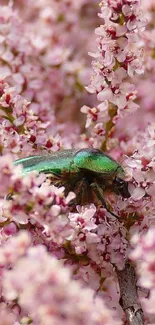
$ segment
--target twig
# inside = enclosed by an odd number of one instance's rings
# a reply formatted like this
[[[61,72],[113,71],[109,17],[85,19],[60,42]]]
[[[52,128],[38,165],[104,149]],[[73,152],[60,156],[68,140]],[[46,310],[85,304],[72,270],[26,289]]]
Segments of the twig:
[[[132,266],[128,263],[126,263],[125,267],[122,271],[116,270],[116,271],[120,288],[120,304],[126,315],[127,320],[129,325],[144,325],[144,317],[143,313],[138,297],[137,293],[136,278],[134,267]]]
[[[106,132],[105,133],[105,139],[102,144],[101,147],[101,151],[104,151],[102,152],[106,151],[107,147],[107,143],[109,136],[109,135],[115,124],[113,123],[113,119],[117,114],[117,106],[116,106],[113,104],[109,104],[108,113],[110,118],[108,122],[106,123],[105,128]]]

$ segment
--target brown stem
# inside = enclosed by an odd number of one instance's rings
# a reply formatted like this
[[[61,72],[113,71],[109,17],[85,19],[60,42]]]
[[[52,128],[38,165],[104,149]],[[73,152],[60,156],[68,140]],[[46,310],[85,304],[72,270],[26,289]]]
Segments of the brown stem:
[[[117,106],[113,105],[114,104],[109,104],[109,108],[108,111],[110,119],[109,120],[106,124],[105,127],[106,130],[105,135],[105,139],[102,144],[101,147],[101,151],[106,151],[107,147],[107,143],[109,136],[110,131],[111,131],[114,126],[113,119],[115,115],[116,117],[117,111]]]
[[[137,293],[136,278],[134,267],[128,263],[127,262],[124,269],[120,271],[116,269],[116,271],[120,288],[120,304],[126,315],[127,320],[129,325],[144,325],[144,317],[140,302],[139,301]]]

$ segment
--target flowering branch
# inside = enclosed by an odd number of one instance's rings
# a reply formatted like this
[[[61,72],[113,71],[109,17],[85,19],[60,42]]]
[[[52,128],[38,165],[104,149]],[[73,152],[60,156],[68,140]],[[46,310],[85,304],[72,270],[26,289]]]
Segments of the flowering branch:
[[[98,50],[95,54],[91,53],[90,54],[95,60],[91,63],[94,71],[90,85],[86,88],[90,93],[94,93],[97,95],[97,99],[103,103],[98,105],[96,111],[96,116],[94,121],[93,109],[85,106],[81,109],[82,112],[87,114],[87,122],[86,127],[91,126],[94,133],[97,128],[98,123],[102,124],[102,128],[104,132],[100,132],[97,138],[97,130],[96,133],[98,144],[101,143],[101,149],[107,149],[107,143],[114,126],[117,120],[136,110],[139,106],[135,103],[136,95],[136,88],[131,82],[131,78],[136,74],[142,74],[144,70],[143,63],[143,52],[139,42],[141,39],[140,35],[144,28],[145,22],[140,11],[140,4],[139,0],[119,0],[115,1],[111,0],[104,0],[100,2],[101,10],[99,17],[103,19],[103,24],[95,31],[98,36],[97,40],[98,46]]]
[[[148,290],[149,290],[149,294],[146,295],[146,297],[141,297],[141,302],[143,306],[143,308],[148,318],[153,316],[154,319],[154,310],[155,288],[155,274],[154,270],[155,266],[155,253],[154,255],[155,247],[155,229],[153,225],[147,232],[140,235],[141,234],[135,234],[133,237],[131,242],[134,247],[134,248],[130,255],[131,259],[136,263],[136,267],[137,273],[139,277],[138,284]]]
[[[83,287],[83,285],[72,279],[71,271],[67,268],[63,266],[63,264],[54,257],[49,254],[44,246],[38,245],[35,247],[30,247],[30,237],[25,230],[17,235],[11,242],[5,243],[3,247],[0,250],[0,262],[3,267],[12,265],[10,267],[6,268],[3,273],[3,294],[9,304],[16,299],[22,308],[25,316],[28,316],[29,320],[40,325],[45,324],[49,325],[52,323],[59,324],[73,324],[78,325],[82,324],[89,325],[121,325],[121,322],[113,318],[113,313],[108,309],[100,298],[94,298],[93,290]],[[9,244],[13,244],[13,250],[7,255]]]
[[[10,0],[8,7],[1,6],[0,17],[0,155],[0,232],[0,324],[40,325],[45,324],[105,325],[122,324],[138,325],[155,323],[154,303],[155,299],[154,270],[155,231],[152,227],[155,223],[155,147],[154,100],[154,1],[141,0],[144,8],[149,8],[149,25],[146,33],[143,33],[145,22],[140,7],[140,0],[103,0],[100,4],[101,11],[97,18],[98,0],[49,0],[33,1],[16,0],[17,11],[14,11]],[[123,165],[129,185],[130,199],[123,199],[112,192],[106,194],[113,212],[120,218],[115,218],[102,207],[95,206],[93,202],[89,205],[69,208],[70,201],[75,197],[72,192],[66,196],[64,187],[59,188],[51,184],[52,180],[36,173],[21,177],[21,166],[14,167],[13,160],[20,157],[71,148],[81,148],[87,146],[92,146],[107,151],[116,159],[123,157]],[[84,91],[84,87],[91,74],[87,47],[92,58],[93,76],[87,89],[93,96]],[[145,298],[137,296],[137,284],[149,290],[150,295]],[[95,54],[92,32],[93,27],[98,25],[101,18],[101,26],[96,29],[98,50]],[[82,105],[81,111],[87,115],[86,128],[87,133],[80,134],[83,124],[79,110]],[[143,45],[145,46],[147,57],[145,61],[145,77],[141,81],[139,75],[144,72]],[[135,112],[139,103],[143,116],[142,121]],[[137,266],[137,283],[134,267],[129,261],[129,257]],[[136,234],[131,242],[135,247],[131,254],[130,238]],[[138,96],[136,89],[141,90]],[[149,120],[149,126],[144,129]]]

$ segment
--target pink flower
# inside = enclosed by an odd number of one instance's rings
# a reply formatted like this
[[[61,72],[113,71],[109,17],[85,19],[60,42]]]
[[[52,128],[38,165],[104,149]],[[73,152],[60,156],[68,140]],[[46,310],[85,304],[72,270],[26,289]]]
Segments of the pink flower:
[[[20,233],[16,236],[11,238],[7,241],[4,243],[3,247],[0,248],[0,266],[3,267],[12,265],[22,256],[24,256],[27,251],[27,250],[31,243],[31,237],[29,233],[25,231],[20,231]]]
[[[16,0],[15,11],[11,2],[6,6],[1,6],[0,17],[0,187],[0,324],[15,325],[32,323],[34,325],[54,324],[81,325],[106,325],[121,324],[118,318],[124,323],[126,310],[121,309],[122,294],[118,284],[117,270],[124,271],[124,266],[130,257],[137,267],[138,283],[150,291],[150,297],[141,300],[147,324],[154,321],[154,269],[155,166],[154,83],[154,47],[154,1],[142,0],[144,11],[140,8],[140,0],[103,0],[100,4],[101,11],[97,17],[98,0],[45,0],[31,1]],[[102,193],[109,209],[117,215],[118,219],[113,216],[102,206],[95,206],[93,197],[90,205],[70,207],[71,200],[75,199],[75,194],[71,192],[66,195],[65,187],[55,187],[45,175],[36,172],[21,177],[21,166],[15,167],[12,162],[17,158],[72,148],[100,148],[120,162],[125,171],[131,197],[126,200],[114,194],[113,190]],[[145,32],[145,11],[149,22]],[[90,81],[91,72],[90,57],[92,57],[93,74]],[[97,49],[92,33],[95,28]],[[80,107],[86,118],[81,118]],[[80,169],[79,177],[84,174]],[[100,177],[94,174],[94,179]],[[145,69],[145,75],[141,77]]]
[[[20,324],[17,321],[16,313],[11,311],[10,307],[9,309],[8,307],[5,303],[1,302],[0,305],[0,325],[11,325],[15,324],[13,325]]]
[[[112,312],[105,307],[104,303],[98,298],[94,298],[93,290],[85,288],[79,283],[71,278],[71,274],[69,269],[63,267],[62,264],[49,254],[44,247],[39,246],[28,249],[26,256],[20,259],[16,264],[14,269],[6,271],[4,275],[3,289],[5,297],[8,302],[17,298],[19,303],[24,312],[28,313],[35,323],[40,324],[46,323],[50,325],[52,321],[56,324],[61,324],[63,320],[65,324],[90,324],[94,325],[101,324],[103,325],[122,324],[112,317]]]
[[[118,118],[122,118],[129,113],[133,113],[138,107],[138,105],[134,103],[136,96],[136,87],[130,82],[132,77],[136,74],[142,74],[144,70],[144,62],[143,53],[140,42],[141,33],[143,32],[146,21],[142,16],[139,6],[139,1],[119,1],[105,0],[100,3],[101,9],[100,17],[103,21],[103,24],[96,29],[98,49],[95,54],[91,53],[89,54],[95,59],[92,63],[93,70],[93,74],[90,85],[86,88],[88,92],[97,94],[97,99],[103,103],[108,101],[107,109],[107,113],[101,111],[99,106],[96,107],[97,115],[100,116],[96,123],[103,123],[106,133],[110,132],[107,125],[112,124],[111,129],[117,121]],[[94,120],[93,126],[90,120],[90,112],[96,108],[87,107],[87,111],[84,107],[80,111],[88,115],[86,127],[90,127],[92,134],[95,122]],[[113,107],[114,113],[110,114],[111,105]],[[104,142],[108,140],[103,138]]]
[[[125,236],[126,231],[122,224],[112,220],[108,223],[106,220],[105,214],[103,210],[96,211],[95,207],[92,204],[92,206],[81,209],[78,214],[73,213],[69,214],[69,218],[76,231],[73,238],[72,237],[71,246],[74,248],[77,255],[80,254],[85,253],[92,262],[97,264],[101,269],[105,261],[110,262],[117,265],[117,268],[122,269],[124,265],[127,253],[127,242],[124,236]]]
[[[150,290],[150,295],[146,298],[142,298],[142,302],[144,309],[148,314],[152,314],[152,316],[155,316],[154,309],[154,304],[155,282],[155,271],[154,273],[155,267],[155,231],[154,227],[153,227],[148,230],[148,232],[140,236],[141,235],[136,234],[134,235],[131,242],[134,246],[134,250],[132,251],[130,256],[132,260],[136,262],[137,268],[137,272],[139,277],[138,284]]]

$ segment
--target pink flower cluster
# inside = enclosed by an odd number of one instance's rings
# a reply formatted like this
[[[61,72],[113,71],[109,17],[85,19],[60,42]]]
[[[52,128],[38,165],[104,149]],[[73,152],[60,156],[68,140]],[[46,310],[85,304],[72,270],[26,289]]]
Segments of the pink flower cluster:
[[[98,7],[98,0],[61,0],[15,1],[14,5],[3,0],[5,7],[1,5],[0,18],[0,196],[0,325],[52,325],[59,325],[63,323],[69,325],[125,325],[127,312],[122,303],[124,296],[119,287],[119,275],[126,269],[127,262],[131,261],[136,266],[138,285],[150,291],[148,297],[140,299],[145,316],[146,325],[153,323],[155,318],[153,305],[155,293],[154,278],[154,258],[155,244],[154,240],[155,192],[155,135],[154,110],[154,29],[154,15],[155,1],[141,0],[103,0],[100,4],[100,12],[97,17]],[[17,158],[71,148],[80,148],[92,146],[106,151],[122,164],[129,185],[130,199],[123,199],[113,193],[105,193],[104,197],[110,210],[117,214],[118,220],[102,207],[95,206],[93,201],[90,205],[70,207],[71,200],[76,198],[74,193],[65,194],[65,187],[55,187],[47,176],[36,172],[21,177],[22,166],[14,166],[12,161]],[[100,25],[95,32],[97,36],[97,51],[93,29]],[[90,57],[92,57],[93,74],[90,81],[91,72]],[[146,20],[143,9],[148,20],[148,25],[145,31]]]
[[[74,249],[77,255],[84,254],[88,259],[92,261],[92,268],[97,266],[102,269],[105,263],[111,263],[119,269],[123,269],[125,261],[127,250],[127,241],[125,238],[126,234],[126,230],[120,222],[116,222],[115,218],[108,216],[109,220],[106,220],[105,211],[104,209],[96,210],[95,206],[93,205],[88,208],[84,208],[78,211],[78,213],[70,213],[69,218],[71,222],[77,230],[77,235],[72,238],[71,245]],[[98,288],[100,285],[98,282]]]
[[[14,265],[20,258],[26,254],[27,250],[30,246],[31,242],[31,237],[29,233],[25,231],[19,231],[21,232],[17,235],[13,237],[9,237],[11,238],[7,241],[4,241],[3,248],[1,245],[0,250],[0,266],[1,268],[8,267],[9,269],[10,265]]]
[[[75,230],[69,220],[68,215],[69,211],[68,204],[75,196],[74,193],[69,193],[67,197],[64,196],[64,187],[58,188],[46,181],[46,178],[43,174],[37,177],[35,172],[26,176],[22,180],[20,173],[21,169],[20,165],[13,169],[13,164],[9,156],[3,156],[0,160],[0,164],[1,172],[0,176],[1,184],[1,203],[2,207],[1,216],[1,222],[8,227],[3,229],[5,233],[14,232],[13,222],[19,226],[29,224],[37,227],[37,223],[39,223],[39,227],[42,227],[53,243],[57,243],[57,245],[63,244],[67,239],[71,238]],[[9,200],[6,201],[2,198],[9,193],[13,193]],[[7,225],[9,222],[11,225]]]
[[[132,146],[135,151],[132,156],[128,157],[124,160],[124,164],[128,178],[133,182],[130,186],[130,190],[131,196],[129,202],[126,202],[126,208],[129,204],[129,212],[134,212],[139,215],[142,222],[142,227],[148,227],[154,222],[155,206],[154,198],[155,192],[155,165],[154,161],[155,153],[155,127],[154,123],[150,123],[145,131],[139,131],[135,137],[128,142],[126,142],[126,149],[128,152],[128,148]],[[140,225],[141,223],[139,219]]]
[[[5,303],[1,303],[0,306],[0,325],[5,325],[3,324],[9,325],[16,324],[14,325],[19,325],[19,322],[17,322],[16,314],[12,312],[13,311],[9,308],[8,307]]]
[[[23,1],[16,1],[17,9],[12,11],[11,5],[1,8],[0,20],[1,24],[0,35],[0,51],[1,55],[0,66],[0,76],[6,80],[10,86],[16,86],[16,92],[24,97],[29,103],[30,108],[40,121],[47,123],[46,128],[46,135],[50,137],[45,141],[43,134],[39,141],[47,142],[46,148],[54,150],[57,150],[61,144],[57,146],[55,143],[61,141],[59,135],[63,135],[63,145],[70,148],[72,141],[76,138],[75,129],[78,137],[79,135],[79,126],[77,123],[77,117],[80,121],[79,112],[80,108],[84,102],[89,103],[88,95],[84,89],[84,85],[87,84],[91,73],[90,65],[86,57],[88,50],[84,54],[81,50],[83,46],[87,42],[88,49],[92,48],[92,39],[89,37],[97,19],[96,14],[92,16],[91,10],[87,1],[78,1],[78,5],[75,1],[51,1],[47,0],[34,2],[29,0],[26,7]],[[67,116],[68,120],[67,126],[70,132],[74,133],[73,140],[69,139],[66,130],[66,126]],[[93,0],[91,6],[95,14],[97,10],[97,0]],[[90,16],[94,17],[94,24],[88,24]],[[83,22],[83,33],[78,34],[81,27],[81,21]],[[35,133],[31,139],[35,143]],[[55,116],[56,115],[58,124],[56,123]],[[22,15],[22,20],[18,17]],[[88,16],[87,21],[84,20]]]
[[[3,294],[9,305],[16,299],[21,307],[23,312],[19,316],[19,320],[27,316],[30,322],[33,317],[33,324],[49,324],[53,323],[58,325],[63,323],[66,324],[73,324],[112,325],[114,324],[121,325],[121,323],[112,317],[112,313],[105,306],[101,299],[95,298],[92,290],[84,288],[82,285],[71,278],[71,272],[60,263],[57,259],[53,257],[47,252],[45,247],[39,245],[35,247],[26,247],[29,240],[29,234],[26,232],[20,232],[18,236],[13,239],[15,240],[9,239],[8,241],[0,250],[0,259],[2,261],[4,254],[6,258],[6,251],[8,246],[13,244],[13,248],[18,247],[19,251],[17,250],[11,253],[6,262],[7,262],[12,266],[11,269],[5,270],[3,272],[3,281],[2,288]],[[11,254],[12,256],[16,253],[15,258],[11,259]]]
[[[30,108],[30,103],[22,96],[18,95],[15,87],[10,87],[5,81],[1,79],[0,82],[0,122],[1,120],[0,129],[0,141],[1,153],[6,154],[4,153],[20,154],[21,150],[23,155],[29,154],[36,150],[44,149],[49,147],[50,140],[49,135],[45,134],[45,130],[47,130],[49,123],[44,123],[39,120],[38,116],[34,114]],[[57,137],[57,141],[55,141],[55,147],[58,147],[60,144]],[[53,143],[51,141],[51,145],[54,149],[54,140]]]
[[[155,4],[154,0],[149,1],[143,0],[142,3],[143,7],[147,14],[147,18],[148,22],[146,30],[143,36],[143,40],[145,51],[145,66],[146,72],[144,78],[138,82],[137,83],[138,94],[140,101],[141,110],[145,111],[148,110],[152,115],[153,120],[154,118],[154,113],[153,115],[154,107],[154,77],[155,65],[154,60],[155,54],[154,50],[155,46],[155,29],[154,12]]]
[[[134,112],[139,106],[135,103],[136,93],[135,85],[131,83],[131,79],[136,74],[142,74],[144,71],[143,51],[140,42],[140,35],[144,28],[146,22],[141,13],[139,7],[139,1],[121,0],[113,1],[109,1],[101,1],[101,12],[99,16],[103,21],[103,25],[97,28],[95,32],[97,34],[98,52],[89,54],[95,59],[92,63],[92,65],[94,72],[90,84],[87,88],[88,92],[97,94],[97,99],[102,102],[96,107],[91,108],[86,106],[82,107],[81,111],[87,114],[86,128],[91,126],[92,130],[92,142],[95,138],[94,147],[100,146],[104,139],[107,141],[106,126],[109,127],[108,132],[109,134],[117,119],[123,118],[126,114]]]
[[[145,311],[149,314],[155,319],[155,312],[154,308],[155,300],[155,228],[151,227],[148,231],[148,232],[140,236],[141,235],[135,234],[135,235],[132,240],[132,243],[135,247],[132,253],[131,254],[131,259],[136,262],[137,268],[137,272],[139,276],[138,284],[143,287],[147,288],[149,290],[148,293],[147,297],[143,298],[142,299],[142,303]]]

